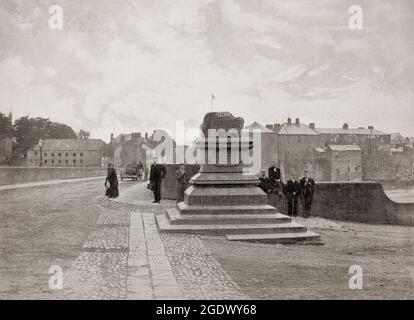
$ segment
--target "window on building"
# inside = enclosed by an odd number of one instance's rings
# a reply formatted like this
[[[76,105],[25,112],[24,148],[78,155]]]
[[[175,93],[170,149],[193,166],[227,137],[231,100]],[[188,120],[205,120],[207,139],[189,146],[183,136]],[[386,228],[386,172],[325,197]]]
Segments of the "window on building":
[[[61,157],[61,153],[58,153],[58,156]]]
[[[83,157],[83,153],[80,153],[80,156]]]
[[[52,153],[51,156],[54,157],[54,153]]]
[[[59,160],[58,162],[60,165],[61,161],[61,160]]]
[[[44,163],[47,164],[49,162],[46,160],[44,160]]]
[[[68,155],[68,153],[65,153],[66,158]]]
[[[36,152],[35,150],[34,155],[37,156],[37,151]]]
[[[83,160],[81,158],[80,163],[83,164]]]
[[[47,153],[44,153],[44,156],[47,156]]]
[[[298,141],[296,142],[300,143],[301,141],[301,136],[298,136]]]
[[[54,160],[51,160],[51,163],[54,164]]]
[[[68,160],[65,160],[65,163],[68,164]]]
[[[76,153],[73,153],[73,156],[76,157]]]
[[[75,158],[73,161],[74,165],[76,162]]]

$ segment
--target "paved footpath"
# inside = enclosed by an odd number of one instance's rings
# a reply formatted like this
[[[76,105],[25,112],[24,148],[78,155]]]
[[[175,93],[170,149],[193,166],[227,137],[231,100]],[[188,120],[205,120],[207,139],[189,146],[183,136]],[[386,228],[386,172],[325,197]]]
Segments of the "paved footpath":
[[[147,202],[143,205],[120,203],[122,201],[128,201],[127,196],[115,201],[106,199],[102,206],[102,212],[98,220],[96,229],[89,236],[83,246],[83,253],[74,260],[69,270],[64,270],[64,287],[56,298],[75,299],[238,299],[249,298],[241,293],[239,288],[204,245],[201,236],[181,234],[159,234],[154,215],[162,213],[163,207],[158,204]],[[144,188],[144,184],[132,184],[124,194],[129,195],[133,200],[137,198],[150,200],[150,196]],[[165,201],[164,206],[174,205],[174,201]]]
[[[127,285],[127,299],[182,299],[183,295],[179,286],[176,281],[157,228],[153,213],[141,213],[135,212],[131,214],[130,221],[129,247]]]
[[[78,178],[72,179],[66,179],[52,180],[36,182],[24,183],[15,184],[11,185],[0,185],[0,191],[5,190],[9,190],[26,188],[42,186],[49,185],[56,185],[56,184],[86,181],[90,180],[103,179],[105,178],[105,176],[101,176],[99,177]]]

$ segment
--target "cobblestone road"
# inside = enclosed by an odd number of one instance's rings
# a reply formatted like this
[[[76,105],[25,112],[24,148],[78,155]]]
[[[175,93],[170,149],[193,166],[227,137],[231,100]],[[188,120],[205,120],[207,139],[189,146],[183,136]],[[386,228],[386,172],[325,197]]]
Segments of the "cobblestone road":
[[[174,274],[184,293],[187,299],[248,299],[247,296],[241,293],[237,285],[224,270],[208,249],[204,245],[200,237],[196,235],[174,234],[162,233],[161,237],[165,246],[168,257],[171,263]]]
[[[63,290],[57,293],[57,298],[74,299],[230,299],[246,298],[229,276],[206,248],[198,236],[179,234],[159,234],[154,215],[162,213],[163,207],[147,204],[143,206],[135,204],[130,205],[113,201],[105,200],[101,205],[102,209],[95,229],[89,235],[83,246],[83,252],[74,260],[69,269],[64,272],[64,285]]]

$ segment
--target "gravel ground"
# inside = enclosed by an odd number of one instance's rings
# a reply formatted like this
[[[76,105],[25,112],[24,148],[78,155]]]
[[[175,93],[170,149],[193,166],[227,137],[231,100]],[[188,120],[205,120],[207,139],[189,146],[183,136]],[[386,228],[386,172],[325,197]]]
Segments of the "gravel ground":
[[[203,243],[226,271],[244,292],[254,299],[414,299],[414,228],[384,225],[373,225],[337,222],[336,225],[340,225],[340,230],[331,229],[330,224],[323,223],[319,225],[317,217],[314,223],[311,218],[307,223],[318,228],[314,230],[320,234],[325,245],[276,245],[225,241],[224,239],[204,237]],[[351,275],[348,271],[351,265],[358,265],[362,267],[363,273],[363,290],[350,290],[348,282]]]

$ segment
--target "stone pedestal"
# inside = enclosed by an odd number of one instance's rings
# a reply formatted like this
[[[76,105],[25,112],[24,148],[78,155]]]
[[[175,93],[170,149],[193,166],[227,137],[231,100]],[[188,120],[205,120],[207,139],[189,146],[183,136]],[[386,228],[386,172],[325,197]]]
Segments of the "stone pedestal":
[[[282,243],[301,241],[318,240],[320,235],[307,231],[303,225],[292,222],[290,217],[281,214],[273,207],[267,204],[267,195],[258,186],[259,181],[257,177],[243,171],[241,156],[243,152],[248,152],[252,145],[251,140],[243,141],[240,137],[240,128],[238,126],[231,137],[222,136],[217,139],[211,137],[200,139],[197,143],[198,150],[204,153],[205,161],[200,170],[190,181],[191,186],[186,189],[183,202],[178,203],[176,208],[168,210],[165,215],[156,217],[160,232],[172,232],[206,234],[225,235],[228,240],[239,240],[264,241]],[[203,128],[208,128],[204,122]],[[210,116],[210,120],[215,118],[208,114]],[[226,121],[227,125],[232,122]],[[238,131],[238,135],[233,134]]]

